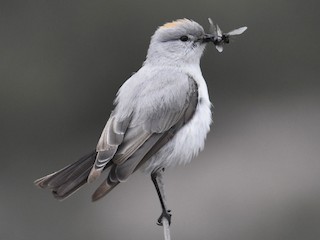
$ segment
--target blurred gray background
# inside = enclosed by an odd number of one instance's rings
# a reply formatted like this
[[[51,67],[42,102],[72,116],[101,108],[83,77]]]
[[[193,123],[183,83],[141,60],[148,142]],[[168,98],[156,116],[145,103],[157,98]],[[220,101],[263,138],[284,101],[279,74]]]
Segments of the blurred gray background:
[[[0,240],[107,239],[113,240],[136,239],[163,239],[162,228],[155,225],[161,210],[150,177],[137,172],[125,184],[121,184],[102,200],[94,204],[90,202],[91,195],[98,183],[87,186],[63,202],[56,201],[49,192],[38,189],[33,185],[33,180],[71,163],[94,148],[112,108],[112,102],[119,87],[144,61],[150,38],[157,27],[168,21],[185,17],[194,19],[207,29],[209,16],[225,30],[247,25],[247,32],[239,37],[220,54],[209,45],[202,60],[202,70],[207,82],[214,108],[214,123],[203,152],[187,166],[167,170],[165,179],[168,201],[173,213],[172,238],[176,240],[194,239],[235,240],[320,240],[320,142],[319,23],[319,1],[246,0],[150,1],[145,0],[127,1],[92,0],[54,1],[42,0],[0,1],[0,111],[1,115],[0,222]]]

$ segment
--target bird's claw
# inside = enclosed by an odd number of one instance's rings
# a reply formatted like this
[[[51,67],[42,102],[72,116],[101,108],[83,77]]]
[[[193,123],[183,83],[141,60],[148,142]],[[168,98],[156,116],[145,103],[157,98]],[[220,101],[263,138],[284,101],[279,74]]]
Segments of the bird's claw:
[[[158,219],[157,224],[157,225],[162,226],[163,224],[163,218],[167,219],[167,220],[170,226],[171,222],[171,218],[172,214],[171,215],[171,210],[164,210]]]

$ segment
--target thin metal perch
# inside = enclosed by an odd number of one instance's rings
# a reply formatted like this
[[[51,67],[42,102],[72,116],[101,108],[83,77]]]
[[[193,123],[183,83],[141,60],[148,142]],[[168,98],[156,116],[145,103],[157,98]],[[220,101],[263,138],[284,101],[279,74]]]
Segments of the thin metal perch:
[[[170,229],[169,223],[167,219],[166,218],[162,218],[162,221],[164,233],[164,240],[171,240]]]

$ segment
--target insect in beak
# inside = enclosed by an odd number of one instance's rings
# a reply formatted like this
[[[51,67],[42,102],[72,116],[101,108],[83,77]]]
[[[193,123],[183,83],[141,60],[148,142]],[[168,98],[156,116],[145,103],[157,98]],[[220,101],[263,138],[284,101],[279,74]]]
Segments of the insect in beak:
[[[223,51],[223,46],[224,44],[228,44],[230,41],[230,37],[242,34],[245,30],[246,32],[247,27],[241,27],[239,28],[226,33],[223,33],[219,26],[216,23],[215,25],[211,19],[212,18],[208,18],[210,26],[209,29],[209,33],[204,35],[203,40],[203,42],[213,42],[213,43],[218,51],[221,52]]]

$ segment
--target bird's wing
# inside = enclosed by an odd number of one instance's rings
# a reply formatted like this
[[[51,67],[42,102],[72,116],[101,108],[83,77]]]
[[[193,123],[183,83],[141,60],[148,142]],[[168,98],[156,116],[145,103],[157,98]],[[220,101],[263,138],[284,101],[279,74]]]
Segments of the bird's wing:
[[[119,145],[123,142],[124,136],[130,122],[131,118],[130,116],[120,121],[117,120],[114,115],[114,112],[112,112],[110,117],[106,124],[106,125],[102,133],[96,148],[97,154],[95,162],[88,177],[88,182],[91,182],[95,180],[114,156],[117,150]]]
[[[125,181],[134,171],[171,139],[180,128],[191,119],[196,109],[198,101],[198,88],[197,84],[192,77],[185,75],[185,82],[181,81],[182,83],[171,85],[166,85],[154,95],[149,96],[151,104],[147,104],[141,109],[137,109],[133,111],[131,120],[124,135],[123,141],[119,146],[112,160],[114,164],[110,171],[108,178],[100,186],[93,195],[93,200],[97,200],[106,194],[113,186],[119,182]],[[145,103],[143,97],[134,104]],[[183,87],[178,85],[183,83]],[[150,93],[150,89],[145,91]],[[141,96],[144,95],[142,90]],[[155,89],[157,84],[155,84]]]
[[[172,89],[175,85],[172,86],[168,85],[162,89],[158,89],[158,93],[149,100],[154,103],[146,106],[143,111],[139,112],[139,116],[133,116],[131,123],[130,123],[126,132],[122,143],[119,147],[112,161],[116,165],[113,178],[118,181],[125,181],[129,175],[133,172],[142,159],[153,149],[154,152],[164,145],[167,141],[173,137],[177,129],[187,122],[193,114],[197,105],[198,99],[198,92],[197,85],[193,78],[189,76],[185,76],[186,80],[183,84],[182,91],[180,93],[178,89]],[[167,91],[171,88],[170,92]],[[180,87],[179,85],[175,87]]]

